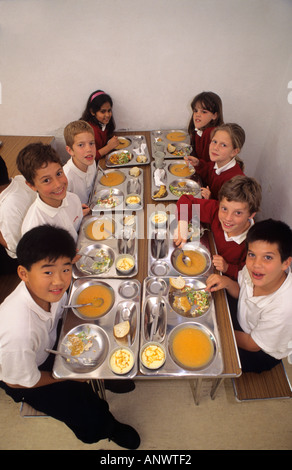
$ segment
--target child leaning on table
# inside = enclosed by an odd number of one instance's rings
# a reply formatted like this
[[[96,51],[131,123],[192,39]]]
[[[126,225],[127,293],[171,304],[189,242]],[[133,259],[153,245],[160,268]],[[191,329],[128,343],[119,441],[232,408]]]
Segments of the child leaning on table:
[[[237,175],[243,175],[244,166],[242,161],[238,156],[245,142],[245,133],[241,126],[235,123],[227,123],[213,129],[211,133],[211,140],[209,148],[209,153],[210,161],[206,162],[205,160],[190,156],[185,158],[186,161],[191,163],[195,168],[196,174],[202,179],[203,185],[201,189],[201,194],[204,199],[218,199],[218,194],[221,187],[226,181]]]
[[[90,384],[84,380],[75,380],[57,379],[52,376],[53,355],[49,355],[46,349],[52,349],[56,346],[58,324],[63,312],[63,306],[67,299],[67,290],[70,285],[72,274],[72,261],[75,255],[76,247],[74,240],[66,230],[48,225],[43,225],[33,228],[24,235],[17,246],[18,272],[21,281],[17,288],[7,297],[0,307],[0,386],[16,402],[24,401],[36,409],[47,414],[51,417],[63,422],[73,431],[77,438],[86,443],[94,443],[102,439],[109,438],[119,445],[128,448],[138,448],[140,441],[139,435],[132,427],[118,422],[109,411],[108,403],[100,398],[93,390]]]
[[[214,274],[207,279],[207,290],[212,292],[223,288],[227,290],[228,294],[238,299],[237,311],[232,312],[235,334],[240,356],[243,372],[260,372],[270,369],[279,363],[282,358],[286,357],[292,353],[292,308],[291,304],[292,288],[292,277],[290,265],[292,260],[292,231],[285,223],[269,219],[255,223],[248,232],[246,241],[248,248],[246,260],[246,264],[238,276],[238,283],[227,277]]]
[[[188,132],[190,136],[191,144],[193,148],[192,155],[198,158],[206,161],[210,161],[209,154],[210,135],[213,129],[223,123],[223,111],[221,98],[215,92],[206,92],[204,91],[195,96],[191,104],[193,114],[188,126]]]
[[[63,169],[59,156],[51,146],[40,143],[30,144],[20,151],[17,158],[17,167],[24,177],[29,187],[38,193],[35,201],[28,210],[22,225],[22,235],[33,227],[44,224],[52,224],[68,230],[76,242],[79,228],[83,215],[87,214],[89,209],[82,210],[82,205],[79,197],[75,194],[67,192],[68,181]]]
[[[194,215],[199,215],[200,222],[210,224],[214,238],[218,254],[213,256],[213,265],[219,271],[236,280],[238,273],[245,264],[246,252],[246,246],[245,241],[248,231],[253,223],[253,219],[260,208],[262,194],[260,185],[255,179],[242,175],[238,175],[223,184],[219,192],[219,200],[208,200],[195,198],[191,195],[185,195],[181,196],[177,203],[177,209],[178,225],[177,234],[174,240],[176,246],[183,247],[187,240],[188,224]]]
[[[91,126],[85,121],[80,120],[69,123],[64,130],[64,136],[66,144],[66,149],[71,158],[66,163],[63,167],[64,172],[68,180],[68,186],[67,190],[78,195],[83,205],[87,204],[92,190],[96,175],[96,161],[95,163],[96,150],[94,132]]]
[[[90,94],[84,111],[82,115],[81,119],[87,122],[92,126],[95,135],[96,149],[96,160],[98,160],[113,150],[120,144],[117,136],[114,136],[115,124],[112,111],[113,103],[112,98],[108,94],[101,90],[97,90]]]

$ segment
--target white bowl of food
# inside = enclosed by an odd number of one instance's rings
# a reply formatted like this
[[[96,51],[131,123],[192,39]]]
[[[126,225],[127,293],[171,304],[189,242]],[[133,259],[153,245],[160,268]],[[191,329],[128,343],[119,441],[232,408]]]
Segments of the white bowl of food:
[[[140,207],[141,205],[141,196],[137,194],[131,193],[126,198],[126,206],[130,209],[136,209]]]
[[[135,259],[132,255],[128,254],[120,254],[122,255],[118,255],[115,262],[115,266],[117,271],[122,274],[128,274],[134,269],[135,265]]]
[[[162,367],[165,362],[166,358],[166,352],[164,347],[160,343],[154,342],[149,342],[144,345],[141,349],[140,354],[140,359],[142,363],[146,368],[154,370]]]
[[[130,372],[134,365],[134,357],[133,353],[129,348],[125,347],[121,347],[117,348],[112,352],[110,356],[109,363],[111,369],[114,373],[118,375],[122,375],[126,374]]]
[[[168,218],[166,212],[160,211],[155,211],[151,216],[151,221],[154,226],[158,228],[163,228],[166,226]]]

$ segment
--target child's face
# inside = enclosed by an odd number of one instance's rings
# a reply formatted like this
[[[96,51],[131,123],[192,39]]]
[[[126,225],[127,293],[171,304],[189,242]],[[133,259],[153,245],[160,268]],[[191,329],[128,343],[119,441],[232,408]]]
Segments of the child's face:
[[[289,266],[291,262],[291,258],[288,258],[285,262],[281,262],[281,258],[277,243],[269,243],[265,241],[259,240],[252,243],[249,243],[246,261],[246,265],[255,288],[254,293],[257,295],[266,295],[273,292],[278,289],[285,279],[285,271]]]
[[[66,147],[67,151],[71,156],[75,165],[82,171],[86,172],[88,167],[94,163],[95,159],[96,152],[95,139],[93,135],[89,132],[84,132],[79,134],[74,137],[74,142],[72,148],[68,146]]]
[[[38,192],[40,197],[42,201],[49,205],[53,207],[58,207],[62,204],[62,200],[66,197],[68,182],[63,170],[62,166],[58,163],[53,162],[49,162],[46,166],[39,168],[36,172],[33,185],[29,185],[33,190]]]
[[[47,259],[34,263],[29,271],[22,266],[17,267],[19,276],[25,283],[32,297],[38,305],[49,312],[51,303],[59,301],[70,285],[72,273],[72,264],[70,258],[65,257],[61,257],[54,261]]]
[[[203,128],[208,125],[211,121],[217,119],[217,113],[213,113],[207,110],[202,107],[201,103],[196,103],[196,104],[193,110],[193,121],[196,128],[199,129]]]
[[[107,125],[109,122],[112,116],[112,109],[110,103],[104,103],[101,107],[95,114],[93,112],[92,114],[99,122],[105,125]]]
[[[220,201],[219,206],[218,217],[222,228],[228,236],[235,236],[239,235],[247,230],[250,226],[249,219],[254,217],[256,213],[250,214],[249,208],[247,203],[244,202],[228,201],[225,197]]]
[[[211,141],[209,148],[209,152],[210,160],[217,163],[219,169],[233,159],[239,152],[238,148],[234,149],[233,147],[231,138],[228,132],[220,130],[216,132]]]

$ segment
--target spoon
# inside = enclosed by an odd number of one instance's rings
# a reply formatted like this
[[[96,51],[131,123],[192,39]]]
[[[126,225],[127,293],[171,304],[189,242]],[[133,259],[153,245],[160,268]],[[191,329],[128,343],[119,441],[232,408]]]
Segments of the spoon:
[[[86,366],[87,365],[93,366],[98,362],[95,360],[88,360],[85,358],[81,358],[57,351],[48,349],[46,349],[46,351],[53,354],[62,356],[63,358],[75,361],[79,362],[81,364]]]
[[[100,298],[95,298],[91,303],[71,305],[65,305],[61,307],[66,308],[79,308],[87,306],[100,307],[103,305],[104,301],[104,299]]]
[[[192,263],[191,259],[186,255],[185,255],[183,250],[181,249],[178,250],[182,253],[182,260],[184,264],[188,267],[190,267]]]
[[[102,173],[105,177],[108,177],[108,175],[98,164],[98,168]]]
[[[160,312],[162,295],[163,288],[161,285],[158,296],[157,303],[154,307],[152,311],[153,317],[154,317],[152,322],[150,334],[150,341],[154,340],[153,339],[154,334],[155,335],[157,330],[158,320]]]

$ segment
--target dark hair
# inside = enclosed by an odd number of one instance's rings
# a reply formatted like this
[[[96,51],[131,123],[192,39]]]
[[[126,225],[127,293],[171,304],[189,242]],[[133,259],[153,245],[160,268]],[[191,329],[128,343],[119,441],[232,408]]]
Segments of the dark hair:
[[[61,257],[69,257],[72,261],[76,254],[76,245],[74,239],[67,230],[50,225],[42,225],[34,228],[25,233],[19,242],[17,246],[16,252],[19,264],[23,266],[28,270],[30,270],[33,264],[45,259],[49,259],[50,261],[54,261]]]
[[[51,162],[58,163],[62,166],[61,160],[54,149],[49,145],[44,144],[40,142],[30,144],[23,148],[19,153],[16,161],[18,170],[24,177],[29,184],[34,185],[34,180],[36,173],[36,171]]]
[[[7,167],[5,162],[3,158],[0,155],[0,185],[5,185],[9,183],[10,181],[9,179]]]
[[[111,96],[101,90],[97,90],[92,92],[89,97],[87,102],[86,107],[80,119],[93,124],[100,126],[98,121],[95,116],[92,115],[92,113],[96,114],[105,103],[110,103],[111,107],[113,107],[113,102]],[[112,116],[107,126],[108,134],[109,138],[114,133],[115,127],[115,122],[112,114]],[[94,97],[95,93],[98,95]]]
[[[207,127],[215,127],[220,125],[224,123],[223,116],[223,107],[221,98],[217,94],[213,92],[205,92],[205,91],[195,96],[191,103],[191,107],[193,112],[198,102],[203,108],[209,111],[213,114],[217,113],[217,118],[211,121]],[[189,123],[188,129],[189,135],[194,131],[195,127],[193,120],[193,116],[192,116]]]
[[[292,231],[289,226],[285,223],[281,221],[277,221],[272,219],[267,219],[256,223],[248,230],[246,241],[247,245],[256,241],[264,241],[271,244],[277,244],[281,258],[282,262],[286,261],[292,254]]]

